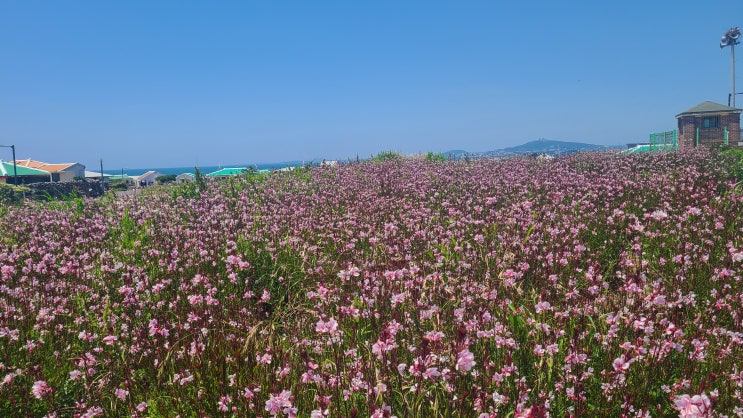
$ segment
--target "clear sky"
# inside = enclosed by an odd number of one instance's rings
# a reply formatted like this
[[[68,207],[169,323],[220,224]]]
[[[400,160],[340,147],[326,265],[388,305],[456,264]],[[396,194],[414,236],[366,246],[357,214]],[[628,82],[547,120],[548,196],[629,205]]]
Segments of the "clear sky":
[[[542,138],[603,144],[621,144],[645,140],[650,132],[675,129],[675,114],[706,100],[726,104],[730,86],[730,48],[719,49],[719,39],[732,26],[743,26],[743,1],[632,0],[612,1],[415,1],[411,0],[341,1],[156,1],[0,0],[0,144],[16,144],[17,157],[54,162],[80,162],[93,169],[102,157],[106,169],[274,162],[299,159],[365,157],[387,149],[407,153],[450,150],[487,151]],[[0,158],[10,160],[10,150],[0,147]]]

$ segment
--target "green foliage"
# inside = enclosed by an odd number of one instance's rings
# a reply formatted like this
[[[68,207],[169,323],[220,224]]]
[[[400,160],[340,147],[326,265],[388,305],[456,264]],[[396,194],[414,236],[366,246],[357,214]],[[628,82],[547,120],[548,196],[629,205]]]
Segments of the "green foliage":
[[[447,160],[446,156],[442,153],[427,152],[426,156],[426,160],[430,162],[443,162]]]
[[[381,162],[392,161],[402,159],[402,156],[399,152],[391,151],[384,151],[371,158],[371,162]]]
[[[723,160],[728,174],[736,179],[736,181],[743,181],[743,150],[737,149],[725,149],[720,154]]]
[[[196,199],[200,197],[200,193],[196,183],[194,182],[186,182],[174,185],[170,191],[171,196],[175,199],[182,197],[188,199]]]
[[[207,182],[205,177],[196,166],[194,169],[194,181],[181,183],[175,186],[170,190],[171,196],[175,199],[182,197],[188,199],[198,199],[207,188]]]
[[[11,204],[18,204],[22,202],[24,198],[25,194],[30,192],[29,188],[4,183],[0,183],[0,204],[6,205]]]
[[[156,181],[160,184],[164,184],[171,183],[176,181],[176,175],[174,174],[170,174],[168,175],[164,175],[157,178]]]
[[[194,167],[195,184],[198,190],[199,194],[205,191],[207,187],[206,179],[205,177],[201,172],[198,167]]]
[[[84,213],[85,207],[85,201],[81,194],[76,190],[72,190],[67,194],[58,192],[54,195],[47,191],[42,191],[41,195],[43,198],[45,207],[53,210],[68,211],[72,213],[77,217],[81,217]]]
[[[110,188],[111,190],[120,191],[124,191],[128,190],[128,186],[125,181],[121,180],[115,180],[110,182]]]

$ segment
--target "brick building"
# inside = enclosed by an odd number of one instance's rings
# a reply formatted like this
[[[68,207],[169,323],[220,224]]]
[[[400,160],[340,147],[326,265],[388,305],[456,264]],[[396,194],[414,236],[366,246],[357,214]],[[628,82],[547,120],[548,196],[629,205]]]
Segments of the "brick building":
[[[701,146],[727,145],[734,148],[743,148],[743,142],[740,129],[740,117],[742,110],[709,101],[705,101],[677,115],[678,125],[678,149],[691,148]]]

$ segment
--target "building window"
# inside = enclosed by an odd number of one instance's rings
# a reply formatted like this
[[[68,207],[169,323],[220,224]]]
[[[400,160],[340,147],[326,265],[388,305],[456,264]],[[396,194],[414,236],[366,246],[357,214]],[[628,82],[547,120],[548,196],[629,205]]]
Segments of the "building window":
[[[703,128],[705,129],[709,129],[718,128],[718,116],[713,116],[715,117],[707,117],[703,118]]]

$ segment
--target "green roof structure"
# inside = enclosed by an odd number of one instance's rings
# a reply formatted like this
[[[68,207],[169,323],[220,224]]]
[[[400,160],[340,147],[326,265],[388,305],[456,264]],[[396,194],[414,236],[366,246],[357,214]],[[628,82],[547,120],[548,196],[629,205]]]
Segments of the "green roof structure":
[[[122,175],[121,174],[117,174],[115,175],[111,175],[110,174],[109,179],[113,181],[122,180],[133,180],[136,178],[126,174]]]
[[[621,154],[630,154],[651,152],[664,151],[674,151],[678,149],[677,145],[673,144],[644,144],[642,145],[638,145],[634,147],[621,151]]]
[[[211,177],[224,177],[245,174],[251,171],[246,167],[241,168],[223,168],[214,172],[206,174],[206,176]]]
[[[705,101],[675,116],[677,118],[681,116],[692,115],[701,115],[711,113],[741,113],[743,110],[709,101]]]
[[[37,169],[16,165],[14,171],[14,164],[11,162],[0,161],[0,176],[4,177],[6,176],[10,177],[14,176],[17,171],[17,176],[48,176],[51,174],[48,172],[43,170]]]

